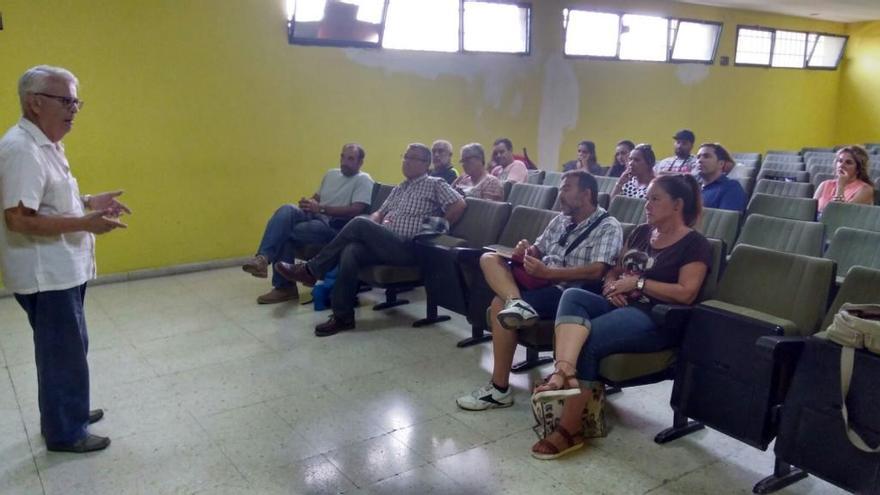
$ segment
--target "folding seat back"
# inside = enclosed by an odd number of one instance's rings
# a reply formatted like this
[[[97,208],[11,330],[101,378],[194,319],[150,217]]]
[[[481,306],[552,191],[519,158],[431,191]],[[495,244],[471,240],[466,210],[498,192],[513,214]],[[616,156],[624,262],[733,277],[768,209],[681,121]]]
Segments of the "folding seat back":
[[[833,239],[837,231],[841,227],[848,227],[876,232],[880,232],[880,207],[875,206],[841,202],[831,202],[827,204],[821,216],[820,221],[826,225],[826,233],[829,240]]]
[[[817,199],[807,198],[797,198],[758,193],[756,192],[751,198],[747,207],[746,215],[759,214],[797,220],[812,221],[816,219],[818,203]]]
[[[732,249],[738,233],[740,221],[741,212],[710,208],[704,208],[697,230],[701,232],[705,237],[721,240],[724,244],[724,251]]]
[[[496,242],[502,230],[507,223],[512,208],[510,204],[475,198],[466,198],[467,209],[457,223],[452,227],[450,235],[465,241],[467,247],[479,248]]]
[[[874,232],[846,227],[841,227],[837,231],[824,256],[837,262],[838,275],[838,282],[842,282],[844,277],[849,272],[850,268],[857,265],[865,267],[880,269],[880,232]]]
[[[824,227],[823,223],[785,219],[757,214],[753,214],[747,218],[736,244],[746,244],[784,252],[818,257],[822,255],[824,239]]]
[[[544,183],[545,175],[546,172],[542,170],[529,170],[527,178],[526,183],[540,185]]]
[[[836,179],[836,175],[831,173],[811,173],[811,183],[814,187],[814,191],[818,189],[819,185],[824,181],[832,179]]]
[[[817,174],[835,174],[835,166],[830,162],[826,163],[814,161],[810,162],[807,169],[810,173],[811,177]]]
[[[645,215],[644,208],[646,200],[642,198],[635,198],[618,195],[611,199],[610,205],[608,210],[610,214],[622,223],[640,224],[645,222]]]
[[[512,187],[510,194],[507,199],[507,202],[514,206],[526,206],[551,210],[556,198],[558,190],[556,187],[531,184],[516,183]]]
[[[769,150],[764,157],[764,162],[771,161],[786,161],[799,162],[803,161],[803,157],[797,152],[793,151]]]
[[[835,274],[835,265],[831,260],[786,253],[741,244],[736,246],[713,299],[704,302],[695,308],[688,324],[676,369],[671,401],[675,415],[673,427],[658,434],[655,441],[663,443],[699,429],[701,423],[764,451],[774,437],[778,423],[775,411],[783,399],[796,360],[775,360],[755,344],[763,336],[810,336],[819,329]],[[688,423],[687,418],[693,418],[700,423]]]
[[[760,167],[760,159],[733,159],[738,166],[742,166],[748,168],[752,168],[756,169]]]
[[[777,457],[777,472],[780,465],[792,466],[821,478],[850,492],[877,495],[880,491],[880,455],[866,453],[853,446],[846,435],[841,410],[840,364],[841,346],[825,339],[809,338],[803,344],[803,349],[780,415],[781,419],[774,450]],[[877,413],[877,406],[880,402],[880,356],[864,351],[855,351],[854,370],[846,403],[850,426],[872,447],[880,444],[880,417]],[[880,298],[880,270],[856,266],[852,268],[825,317],[821,328],[826,329],[843,303],[876,303]],[[806,476],[793,476],[787,472],[773,474],[756,485],[756,493],[767,493],[781,488]]]
[[[497,243],[502,246],[513,247],[521,240],[526,239],[533,243],[537,238],[545,229],[552,219],[559,215],[559,213],[551,210],[522,206],[514,206],[511,212],[509,219],[502,230]]]
[[[610,194],[613,190],[619,178],[616,177],[595,176],[597,181],[600,193],[606,193]]]
[[[561,184],[563,172],[553,171],[546,171],[544,177],[542,184],[546,186],[550,186],[559,187]]]
[[[803,162],[795,161],[786,161],[788,160],[781,161],[773,160],[775,161],[765,160],[762,164],[762,169],[791,172],[806,170]]]
[[[748,166],[738,163],[727,175],[730,179],[747,178],[753,178],[757,175],[758,167],[754,167]]]
[[[743,160],[761,160],[761,153],[743,152],[745,153],[731,153],[731,157],[738,161]]]
[[[770,168],[762,167],[758,173],[756,179],[758,180],[765,179],[794,182],[809,182],[809,173],[805,171],[795,171],[777,170]]]
[[[811,198],[813,195],[813,184],[806,182],[791,182],[776,180],[758,179],[754,192],[756,193],[769,194],[779,196],[784,196],[806,198]]]

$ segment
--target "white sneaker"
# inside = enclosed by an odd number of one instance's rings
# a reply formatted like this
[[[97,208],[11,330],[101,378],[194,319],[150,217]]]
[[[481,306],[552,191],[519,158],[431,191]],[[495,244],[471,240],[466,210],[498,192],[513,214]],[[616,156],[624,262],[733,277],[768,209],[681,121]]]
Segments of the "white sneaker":
[[[510,386],[507,392],[502,392],[495,388],[493,384],[489,384],[475,390],[468,395],[460,397],[456,400],[457,405],[462,409],[474,411],[480,411],[492,408],[503,408],[513,406],[513,398]]]
[[[515,330],[521,327],[530,326],[536,322],[538,318],[538,314],[531,305],[521,299],[508,299],[503,310],[498,313],[497,318],[502,327],[509,330]]]

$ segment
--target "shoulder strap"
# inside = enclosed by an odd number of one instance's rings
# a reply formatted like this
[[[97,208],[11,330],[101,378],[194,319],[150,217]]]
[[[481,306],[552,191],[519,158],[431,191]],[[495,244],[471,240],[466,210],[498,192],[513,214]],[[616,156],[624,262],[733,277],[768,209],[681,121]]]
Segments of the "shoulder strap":
[[[607,211],[600,216],[597,220],[590,224],[584,232],[583,232],[569,244],[565,251],[565,255],[566,257],[581,243],[605,220],[610,215]]]
[[[842,415],[847,436],[852,444],[854,446],[863,452],[874,453],[880,452],[880,445],[876,448],[871,448],[852,428],[849,423],[846,402],[850,386],[854,364],[854,356],[855,352],[854,348],[846,346],[842,346],[841,351],[840,369],[841,377],[841,391],[842,395],[841,408]]]

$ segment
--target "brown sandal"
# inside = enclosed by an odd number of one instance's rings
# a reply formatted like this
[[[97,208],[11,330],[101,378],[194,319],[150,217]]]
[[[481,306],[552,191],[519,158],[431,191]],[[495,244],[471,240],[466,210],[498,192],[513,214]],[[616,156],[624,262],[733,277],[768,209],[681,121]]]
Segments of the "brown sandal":
[[[566,361],[557,361],[555,371],[548,376],[543,383],[535,388],[532,399],[544,402],[552,400],[562,399],[582,393],[579,382],[574,388],[570,384],[573,379],[577,384],[577,378],[573,375],[567,373],[560,369],[559,364],[564,362],[574,368],[573,364]],[[562,379],[562,386],[550,382],[554,375],[559,375]],[[546,389],[538,391],[537,389],[543,387],[547,387]]]
[[[562,448],[558,447],[546,439],[540,439],[532,448],[532,456],[537,459],[544,460],[551,460],[559,458],[583,447],[585,443],[581,433],[572,434],[560,424],[554,432],[559,433],[565,441]],[[537,448],[541,448],[549,452],[538,451]]]

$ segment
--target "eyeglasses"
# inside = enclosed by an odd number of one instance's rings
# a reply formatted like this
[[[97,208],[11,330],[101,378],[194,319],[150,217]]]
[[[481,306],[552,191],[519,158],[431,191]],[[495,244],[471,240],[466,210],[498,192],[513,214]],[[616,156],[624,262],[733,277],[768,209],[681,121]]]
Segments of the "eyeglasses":
[[[578,226],[573,222],[565,227],[565,231],[563,235],[559,240],[558,243],[560,247],[566,247],[569,237],[573,230]]]
[[[84,101],[76,98],[72,98],[63,96],[55,95],[39,92],[33,94],[42,96],[54,99],[60,102],[64,107],[70,108],[75,106],[77,110],[81,109],[84,105]]]
[[[418,161],[425,162],[429,162],[431,161],[420,156],[403,155],[400,157],[404,160]]]

